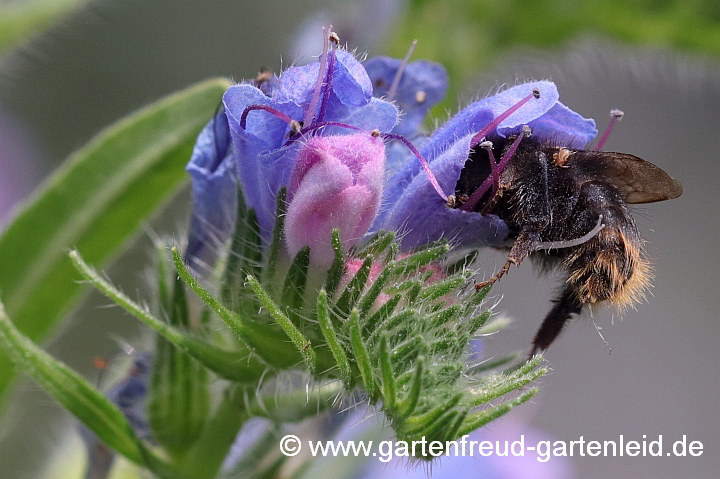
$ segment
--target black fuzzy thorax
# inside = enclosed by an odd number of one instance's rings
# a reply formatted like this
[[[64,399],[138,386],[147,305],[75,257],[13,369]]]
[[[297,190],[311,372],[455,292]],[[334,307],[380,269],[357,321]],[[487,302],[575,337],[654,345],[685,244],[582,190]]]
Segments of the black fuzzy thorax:
[[[510,231],[510,239],[514,239],[522,229],[530,229],[537,232],[543,242],[572,240],[584,236],[596,226],[601,214],[607,230],[619,229],[635,239],[639,239],[631,213],[618,190],[606,177],[610,167],[596,153],[577,150],[569,158],[566,167],[557,166],[554,157],[559,151],[561,146],[532,137],[522,140],[505,170],[500,177],[500,184],[506,188],[501,197],[492,201],[492,190],[485,194],[475,209],[479,212],[496,215],[506,222]],[[470,195],[491,174],[488,152],[476,145],[471,152],[456,186],[456,196]],[[493,139],[493,153],[497,162],[509,148],[514,138],[497,138]],[[568,250],[553,250],[542,255],[552,257],[567,257]]]

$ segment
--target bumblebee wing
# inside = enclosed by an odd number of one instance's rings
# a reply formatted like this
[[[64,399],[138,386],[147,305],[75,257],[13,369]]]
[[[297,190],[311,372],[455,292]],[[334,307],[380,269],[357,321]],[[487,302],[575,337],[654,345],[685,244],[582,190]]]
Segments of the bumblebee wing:
[[[657,202],[677,198],[683,193],[682,185],[676,180],[671,177],[663,170],[652,163],[630,154],[610,152],[598,152],[593,155],[598,155],[597,162],[602,165],[601,174],[619,190],[627,203],[633,204]]]

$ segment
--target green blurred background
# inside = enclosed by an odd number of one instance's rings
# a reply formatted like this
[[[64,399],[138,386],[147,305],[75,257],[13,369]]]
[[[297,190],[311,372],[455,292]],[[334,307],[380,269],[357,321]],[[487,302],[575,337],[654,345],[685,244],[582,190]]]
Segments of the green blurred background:
[[[0,225],[11,216],[10,210],[65,158],[105,125],[165,94],[210,76],[251,77],[264,65],[276,71],[294,61],[306,61],[319,50],[321,24],[332,23],[344,41],[370,54],[404,55],[412,39],[419,39],[414,57],[441,61],[450,71],[451,89],[445,103],[435,108],[428,125],[503,84],[531,78],[550,78],[558,83],[562,101],[604,127],[610,108],[622,108],[627,115],[606,147],[636,154],[661,166],[686,186],[681,199],[638,210],[638,220],[656,264],[655,295],[619,322],[608,310],[593,315],[614,352],[610,355],[588,318],[577,321],[546,355],[555,372],[544,379],[534,404],[518,411],[554,439],[617,440],[619,435],[638,440],[663,434],[667,443],[683,437],[704,442],[705,452],[701,458],[572,458],[575,477],[715,478],[720,467],[720,422],[716,409],[720,386],[716,365],[720,362],[717,281],[720,226],[717,153],[720,149],[720,1],[474,1],[462,0],[320,2],[312,0],[250,2],[246,1],[134,0],[84,2],[67,0],[29,2],[0,0]],[[62,430],[73,422],[35,385],[22,380],[0,425],[0,471],[3,478],[31,477],[62,438]],[[119,352],[118,337],[140,347],[147,332],[93,293],[46,343],[51,352],[93,379],[98,376],[91,363],[95,356],[111,357]],[[489,341],[489,354],[525,348],[547,309],[556,280],[536,276],[529,264],[502,280],[494,292],[502,301],[497,310],[514,318],[512,328]],[[142,297],[151,251],[146,233],[107,271],[124,290]],[[147,226],[152,233],[178,237],[184,229],[191,199],[185,191]],[[502,253],[486,252],[480,257],[488,272],[502,264]]]

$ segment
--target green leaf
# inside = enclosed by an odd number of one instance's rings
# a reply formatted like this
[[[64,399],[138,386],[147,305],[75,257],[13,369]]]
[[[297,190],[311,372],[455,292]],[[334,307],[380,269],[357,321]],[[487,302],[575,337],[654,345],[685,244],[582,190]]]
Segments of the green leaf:
[[[477,406],[488,402],[496,398],[516,390],[541,377],[548,372],[546,368],[537,368],[543,361],[542,355],[536,355],[514,371],[508,374],[501,374],[485,377],[482,384],[472,389],[472,397],[471,402],[472,406]]]
[[[278,260],[281,250],[284,244],[284,225],[286,210],[287,187],[282,187],[278,192],[276,199],[276,212],[275,216],[276,220],[271,243],[268,252],[267,266],[265,270],[265,283],[268,284],[271,294],[274,290],[274,284]]]
[[[467,418],[456,434],[456,436],[460,437],[473,431],[506,414],[513,408],[526,402],[537,393],[537,389],[533,388],[515,399],[504,402],[499,405],[478,413],[474,413]]]
[[[213,79],[201,83],[165,98],[116,123],[100,133],[83,148],[71,156],[66,162],[33,196],[0,237],[0,293],[8,311],[19,330],[33,340],[41,340],[70,308],[85,287],[75,281],[76,274],[65,252],[75,246],[91,264],[104,264],[116,254],[147,220],[149,216],[188,180],[184,170],[197,134],[212,115],[224,91],[231,83],[225,79]],[[0,398],[5,391],[13,375],[6,357],[0,357]]]
[[[185,265],[181,254],[176,248],[172,248],[172,257],[178,274],[184,281],[208,307],[215,311],[242,343],[255,353],[269,366],[280,368],[290,367],[296,363],[298,357],[293,349],[288,349],[284,343],[286,337],[281,330],[272,329],[267,325],[257,322],[235,313],[227,308],[206,289],[202,286]],[[258,297],[259,301],[267,300],[276,308],[277,308],[264,290],[260,287],[264,294],[262,298]]]
[[[138,464],[145,464],[140,444],[131,427],[120,410],[90,385],[88,381],[41,349],[28,338],[19,332],[5,312],[3,305],[0,302],[0,347],[9,355],[16,366],[29,375],[59,402],[79,419],[110,447]]]
[[[235,229],[225,263],[225,269],[223,275],[223,281],[221,291],[221,296],[225,304],[232,306],[233,294],[233,289],[237,280],[237,273],[240,266],[242,256],[243,242],[245,238],[245,233],[247,212],[245,205],[244,194],[240,185],[238,185],[236,191],[237,210]]]
[[[376,326],[389,318],[392,314],[402,298],[402,295],[398,294],[393,296],[374,313],[369,318],[364,328],[364,333],[365,337],[371,336],[375,331]]]
[[[353,255],[357,257],[363,257],[368,255],[377,256],[388,248],[396,239],[396,233],[393,231],[386,231],[382,230],[372,237],[364,247]]]
[[[401,402],[400,401],[397,408],[398,410],[397,415],[399,419],[403,419],[412,414],[418,403],[421,391],[422,381],[422,375],[424,363],[423,357],[418,357],[415,363],[415,369],[412,376],[412,385],[407,397]]]

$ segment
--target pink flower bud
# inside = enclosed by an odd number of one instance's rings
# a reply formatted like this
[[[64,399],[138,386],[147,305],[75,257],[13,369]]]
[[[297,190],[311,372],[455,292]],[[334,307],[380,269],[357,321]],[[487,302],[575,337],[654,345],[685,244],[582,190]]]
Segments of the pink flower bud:
[[[338,228],[346,249],[363,237],[377,214],[380,204],[384,179],[385,147],[382,139],[366,133],[356,135],[320,137],[311,138],[298,152],[288,192],[290,200],[285,221],[285,234],[288,251],[292,257],[304,246],[311,246],[311,262],[321,267],[330,267],[334,257],[331,245],[332,228]]]

